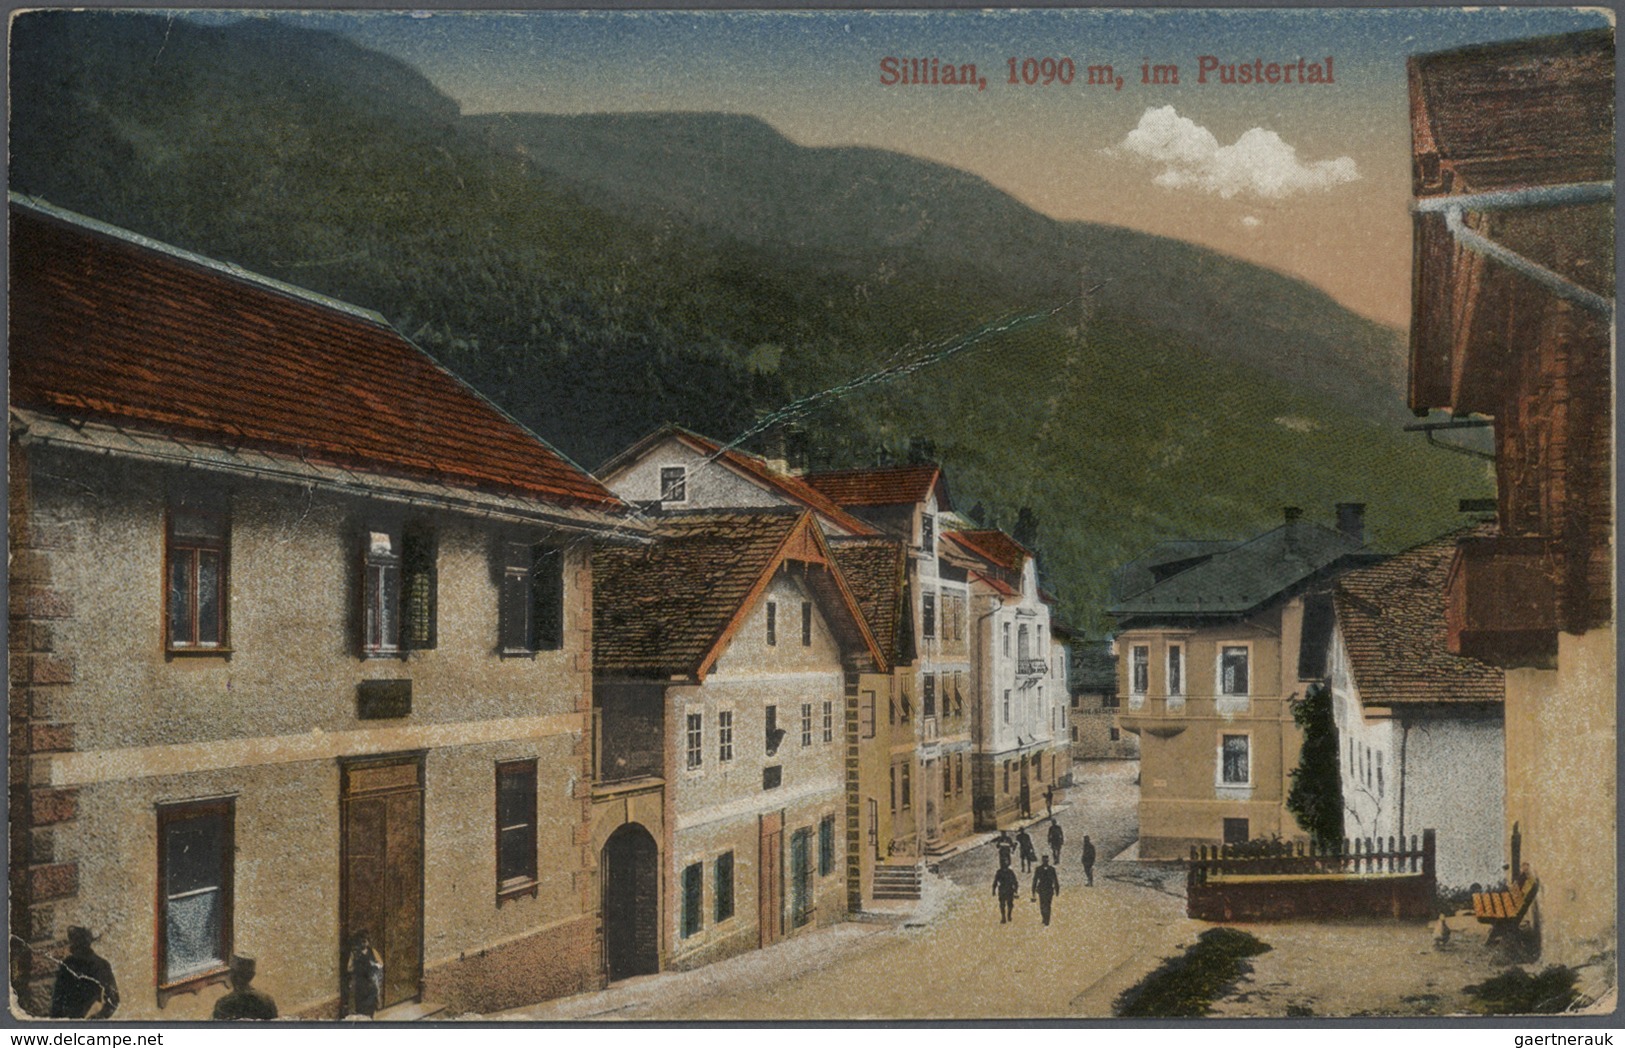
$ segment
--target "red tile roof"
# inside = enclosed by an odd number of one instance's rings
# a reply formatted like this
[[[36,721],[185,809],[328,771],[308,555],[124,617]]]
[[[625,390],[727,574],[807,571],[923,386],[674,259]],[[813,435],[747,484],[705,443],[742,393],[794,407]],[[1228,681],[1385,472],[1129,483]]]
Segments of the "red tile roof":
[[[747,475],[793,502],[814,510],[820,517],[854,535],[873,536],[879,533],[876,528],[845,511],[824,495],[797,477],[773,468],[761,457],[732,448],[726,450],[717,442],[680,426],[669,424],[638,441],[598,467],[597,476],[606,477],[668,437],[676,439],[703,455],[711,457]]]
[[[1026,559],[1033,555],[1031,551],[1002,531],[996,530],[946,531],[945,536],[971,552],[1006,570],[1018,573],[1022,570]]]
[[[1504,675],[1502,669],[1449,652],[1445,614],[1445,583],[1460,538],[1476,534],[1494,534],[1492,525],[1461,529],[1412,548],[1372,566],[1351,571],[1340,578],[1334,591],[1336,618],[1362,704],[1380,706],[1422,703],[1447,704],[1498,704],[1504,701]]]
[[[939,489],[939,509],[951,509],[940,467],[930,464],[908,466],[841,470],[807,474],[805,482],[842,506],[881,506],[919,503],[925,501],[934,489]]]
[[[663,679],[673,676],[703,677],[782,560],[797,559],[792,547],[830,553],[809,511],[766,510],[680,514],[656,520],[657,542],[637,547],[598,546],[593,553],[593,670],[609,676]],[[803,575],[843,647],[868,649],[882,668],[886,665],[854,596],[836,571],[818,570]]]
[[[901,642],[905,640],[907,611],[904,595],[909,554],[907,543],[886,538],[836,540],[830,544],[838,566],[866,619],[881,649],[894,663],[902,660]]]
[[[623,505],[607,489],[427,356],[376,315],[187,254],[68,213],[13,199],[11,208],[10,399],[17,406],[144,427],[220,444],[292,453],[314,461],[608,509]]]

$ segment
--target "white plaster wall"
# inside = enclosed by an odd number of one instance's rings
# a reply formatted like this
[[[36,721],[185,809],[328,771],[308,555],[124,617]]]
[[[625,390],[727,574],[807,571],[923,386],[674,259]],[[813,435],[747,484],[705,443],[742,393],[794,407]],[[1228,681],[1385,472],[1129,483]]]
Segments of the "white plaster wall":
[[[1491,885],[1505,879],[1506,848],[1503,832],[1505,751],[1501,717],[1488,715],[1473,717],[1466,715],[1421,720],[1398,730],[1405,754],[1404,804],[1405,814],[1403,833],[1408,837],[1430,827],[1436,831],[1437,881],[1444,888],[1463,888],[1472,884]],[[1399,834],[1399,827],[1382,831]]]
[[[634,461],[601,479],[610,490],[623,499],[632,502],[658,502],[661,496],[660,471],[662,467],[683,466],[687,468],[686,501],[664,503],[666,508],[679,509],[772,507],[793,504],[787,499],[759,484],[745,478],[727,466],[713,461],[672,437],[668,437]]]

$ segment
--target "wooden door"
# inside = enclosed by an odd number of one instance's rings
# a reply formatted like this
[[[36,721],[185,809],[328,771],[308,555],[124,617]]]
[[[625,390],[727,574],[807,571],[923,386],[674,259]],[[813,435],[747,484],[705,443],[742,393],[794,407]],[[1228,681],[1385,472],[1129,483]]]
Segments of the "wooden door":
[[[783,870],[782,866],[783,820],[782,813],[760,815],[759,857],[758,861],[759,881],[758,891],[759,911],[758,920],[760,945],[765,947],[778,941],[783,936]]]
[[[340,958],[345,958],[356,935],[365,932],[383,964],[383,983],[378,1008],[421,998],[423,967],[423,758],[419,754],[345,762],[341,776],[341,917]],[[342,997],[349,1010],[351,990],[340,963]]]
[[[651,835],[641,824],[627,823],[611,835],[601,852],[602,888],[602,913],[606,967],[610,981],[657,972],[659,968],[659,848]]]

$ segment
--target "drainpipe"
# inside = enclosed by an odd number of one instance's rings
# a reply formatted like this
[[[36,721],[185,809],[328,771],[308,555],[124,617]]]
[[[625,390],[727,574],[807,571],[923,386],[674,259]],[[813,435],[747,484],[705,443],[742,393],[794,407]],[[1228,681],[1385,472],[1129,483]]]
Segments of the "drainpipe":
[[[1406,756],[1410,724],[1407,719],[1401,717],[1401,741],[1399,766],[1398,823],[1399,834],[1402,844],[1405,837],[1405,818],[1406,810],[1405,803],[1406,783],[1408,776],[1408,768],[1406,762]]]
[[[1547,288],[1555,294],[1609,318],[1613,317],[1614,301],[1578,285],[1564,276],[1527,258],[1467,227],[1461,217],[1465,211],[1484,212],[1611,202],[1614,197],[1614,184],[1610,181],[1534,187],[1522,189],[1426,198],[1413,202],[1415,213],[1443,213],[1448,231],[1462,247],[1498,262]]]

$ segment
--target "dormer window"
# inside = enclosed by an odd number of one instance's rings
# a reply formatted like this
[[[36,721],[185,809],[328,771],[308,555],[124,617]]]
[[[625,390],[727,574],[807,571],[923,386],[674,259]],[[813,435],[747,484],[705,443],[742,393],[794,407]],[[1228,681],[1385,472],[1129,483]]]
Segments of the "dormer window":
[[[685,466],[661,467],[660,474],[660,502],[665,503],[682,503],[687,501],[686,488],[686,475],[687,471]]]

